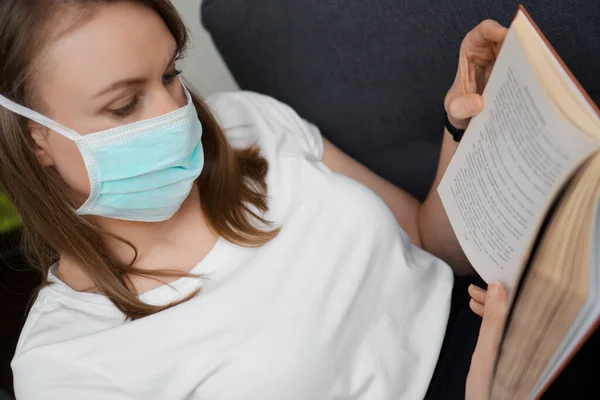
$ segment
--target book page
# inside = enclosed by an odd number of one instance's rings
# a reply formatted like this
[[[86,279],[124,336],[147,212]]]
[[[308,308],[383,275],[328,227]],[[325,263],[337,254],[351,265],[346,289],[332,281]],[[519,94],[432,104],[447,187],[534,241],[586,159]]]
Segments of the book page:
[[[600,318],[600,249],[596,246],[592,246],[589,286],[589,295],[582,309],[568,331],[560,346],[549,363],[533,391],[531,398],[537,398],[543,389],[560,370],[565,363],[582,344],[584,340],[594,329]],[[593,235],[591,239],[593,243],[599,243],[600,237],[600,204],[599,202],[594,216],[595,222],[595,226]]]
[[[541,223],[555,195],[573,172],[598,146],[597,142],[577,130],[560,114],[535,74],[514,29],[510,29],[483,95],[485,106],[481,114],[472,120],[438,188],[441,199],[460,244],[470,262],[485,281],[502,283],[512,297]]]

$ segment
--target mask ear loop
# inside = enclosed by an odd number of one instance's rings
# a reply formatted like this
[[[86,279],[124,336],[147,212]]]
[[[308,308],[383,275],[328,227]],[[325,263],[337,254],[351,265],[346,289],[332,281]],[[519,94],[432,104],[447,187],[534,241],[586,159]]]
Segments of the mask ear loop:
[[[74,131],[31,109],[18,104],[7,98],[1,95],[0,96],[0,106],[14,113],[36,122],[76,142],[81,139],[81,135]]]

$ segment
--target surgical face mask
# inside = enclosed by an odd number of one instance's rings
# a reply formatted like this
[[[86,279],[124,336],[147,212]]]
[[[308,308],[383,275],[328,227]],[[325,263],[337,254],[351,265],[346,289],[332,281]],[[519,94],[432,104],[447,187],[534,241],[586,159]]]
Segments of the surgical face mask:
[[[0,95],[0,105],[13,112],[30,119],[60,134],[76,143],[83,157],[90,182],[91,192],[88,199],[76,212],[81,215],[94,215],[124,220],[149,222],[164,221],[173,216],[190,193],[194,182],[199,176],[204,166],[204,155],[201,142],[202,128],[189,92],[184,88],[187,100],[187,105],[177,110],[158,117],[91,134],[81,135],[34,111],[15,103]]]

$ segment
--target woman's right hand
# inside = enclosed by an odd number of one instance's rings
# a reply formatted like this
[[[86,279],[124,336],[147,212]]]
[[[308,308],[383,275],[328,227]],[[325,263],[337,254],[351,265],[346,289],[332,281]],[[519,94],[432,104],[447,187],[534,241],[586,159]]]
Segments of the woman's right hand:
[[[503,334],[505,321],[508,311],[508,296],[501,284],[490,284],[487,291],[473,285],[468,288],[472,299],[469,305],[474,312],[483,318],[476,347],[472,357],[471,364],[466,384],[465,400],[488,400],[491,387],[495,363],[498,354],[499,346]]]
[[[493,20],[484,20],[467,34],[461,43],[457,73],[453,84],[446,96],[444,104],[449,119],[453,126],[462,129],[466,128],[471,118],[482,110],[483,106],[482,94],[492,70],[503,42],[509,30]]]

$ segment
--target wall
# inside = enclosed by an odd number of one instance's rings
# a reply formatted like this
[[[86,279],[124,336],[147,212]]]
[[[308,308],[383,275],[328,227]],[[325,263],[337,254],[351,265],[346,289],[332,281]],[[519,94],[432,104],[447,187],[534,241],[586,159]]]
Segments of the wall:
[[[209,34],[201,25],[199,12],[201,0],[172,0],[172,2],[178,9],[183,16],[187,24],[191,34],[191,41],[187,57],[181,65],[183,70],[183,74],[186,79],[196,91],[205,97],[215,92],[231,90],[237,90],[237,86],[225,64],[214,46]]]

